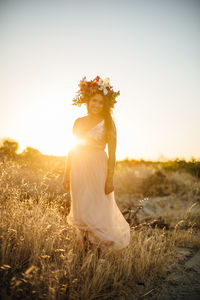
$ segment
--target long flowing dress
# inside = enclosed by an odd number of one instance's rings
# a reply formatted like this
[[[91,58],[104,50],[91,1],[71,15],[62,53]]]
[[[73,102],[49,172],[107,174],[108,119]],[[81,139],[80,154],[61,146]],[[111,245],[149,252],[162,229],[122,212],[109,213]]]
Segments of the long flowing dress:
[[[86,232],[91,243],[99,246],[112,248],[118,250],[128,246],[130,239],[130,227],[116,203],[115,198],[114,191],[108,194],[105,194],[105,185],[107,174],[107,167],[108,157],[105,151],[106,144],[105,135],[104,120],[102,120],[83,135],[78,144],[73,149],[71,156],[70,183],[70,188],[71,204],[70,211],[67,217],[68,224],[72,225],[79,230]]]

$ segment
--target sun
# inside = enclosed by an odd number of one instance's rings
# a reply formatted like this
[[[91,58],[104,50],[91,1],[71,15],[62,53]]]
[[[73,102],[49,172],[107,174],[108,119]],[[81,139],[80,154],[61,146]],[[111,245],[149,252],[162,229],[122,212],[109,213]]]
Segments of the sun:
[[[77,145],[81,143],[80,139],[78,139],[74,136],[72,131],[75,120],[80,116],[80,111],[74,111],[74,108],[69,105],[68,106],[55,103],[50,103],[47,105],[40,103],[40,106],[31,106],[31,114],[27,114],[24,118],[23,123],[20,129],[16,134],[15,139],[19,142],[20,150],[21,152],[28,146],[32,147],[38,150],[43,154],[59,156],[64,156],[68,155],[68,152]]]

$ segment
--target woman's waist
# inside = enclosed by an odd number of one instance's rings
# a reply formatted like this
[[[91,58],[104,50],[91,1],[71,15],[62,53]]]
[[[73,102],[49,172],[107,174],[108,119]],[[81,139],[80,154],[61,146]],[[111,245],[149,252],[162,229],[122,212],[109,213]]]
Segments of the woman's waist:
[[[90,161],[91,160],[95,159],[95,161],[99,159],[108,159],[107,153],[106,152],[104,148],[100,148],[96,146],[92,145],[77,145],[73,150],[72,154],[73,152],[72,158],[73,156],[73,160],[77,161],[77,162],[81,160],[84,163],[88,161],[88,157]]]
[[[75,149],[81,149],[85,150],[84,149],[88,150],[92,150],[103,151],[105,152],[106,145],[94,144],[80,144],[76,145]]]

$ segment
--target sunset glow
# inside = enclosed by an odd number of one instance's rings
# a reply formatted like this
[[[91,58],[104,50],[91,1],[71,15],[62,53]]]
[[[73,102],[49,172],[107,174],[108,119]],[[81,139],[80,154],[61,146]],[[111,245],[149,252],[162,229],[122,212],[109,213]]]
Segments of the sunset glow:
[[[115,106],[113,115],[117,130],[117,146],[116,155],[117,159],[130,158],[156,160],[160,157],[190,159],[191,157],[200,158],[200,139],[198,138],[200,125],[199,112],[200,108],[199,67],[199,37],[200,21],[199,17],[200,3],[193,1],[160,1],[147,1],[144,5],[143,1],[112,1],[104,2],[97,8],[88,1],[63,1],[59,2],[3,1],[0,5],[0,32],[1,50],[0,61],[1,65],[0,76],[2,87],[0,93],[0,139],[7,137],[17,140],[21,151],[27,146],[33,147],[45,154],[66,155],[75,142],[71,131],[76,118],[86,115],[86,107],[72,107],[72,100],[78,90],[78,82],[85,76],[90,80],[98,75],[103,78],[110,77],[110,83],[116,91],[121,90]]]

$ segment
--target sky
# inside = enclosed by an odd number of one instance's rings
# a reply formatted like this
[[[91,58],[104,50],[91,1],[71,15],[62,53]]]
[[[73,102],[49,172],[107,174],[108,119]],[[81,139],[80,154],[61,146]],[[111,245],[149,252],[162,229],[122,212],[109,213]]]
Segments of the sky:
[[[120,90],[120,95],[117,99],[113,113],[117,131],[117,142],[116,157],[119,161],[125,158],[132,159],[161,160],[178,158],[189,160],[193,158],[200,159],[200,87],[199,83],[200,73],[200,1],[196,0],[101,0],[42,1],[0,0],[0,139],[9,138],[16,140],[19,144],[21,152],[27,146],[33,147],[45,154],[66,155],[74,143],[72,129],[75,119],[87,115],[86,106],[79,107],[72,105],[72,100],[78,90],[78,84],[85,75],[87,80],[91,80],[98,75],[103,78],[110,77],[110,83],[116,91]]]

